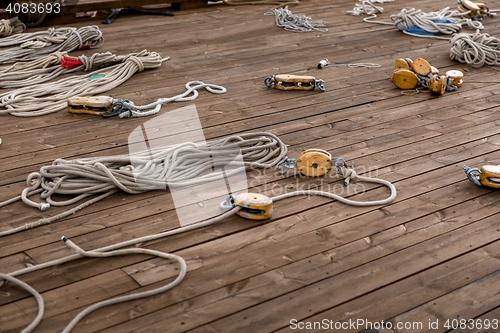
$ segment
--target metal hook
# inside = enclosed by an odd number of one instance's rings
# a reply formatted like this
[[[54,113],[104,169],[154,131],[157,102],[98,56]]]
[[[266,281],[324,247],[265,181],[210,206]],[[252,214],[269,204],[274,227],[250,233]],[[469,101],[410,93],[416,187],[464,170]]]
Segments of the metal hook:
[[[277,163],[276,167],[276,171],[281,175],[283,175],[287,173],[289,169],[296,168],[297,163],[297,159],[293,158],[288,158],[286,155],[281,161]],[[282,164],[284,164],[284,168],[281,167]]]

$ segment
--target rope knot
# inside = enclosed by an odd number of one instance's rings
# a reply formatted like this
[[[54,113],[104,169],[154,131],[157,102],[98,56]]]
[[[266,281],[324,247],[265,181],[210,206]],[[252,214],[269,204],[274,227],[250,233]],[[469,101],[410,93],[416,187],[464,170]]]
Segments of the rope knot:
[[[140,72],[144,71],[145,68],[143,63],[138,57],[134,56],[131,56],[127,58],[126,62],[132,62],[136,64],[138,69],[138,72]]]

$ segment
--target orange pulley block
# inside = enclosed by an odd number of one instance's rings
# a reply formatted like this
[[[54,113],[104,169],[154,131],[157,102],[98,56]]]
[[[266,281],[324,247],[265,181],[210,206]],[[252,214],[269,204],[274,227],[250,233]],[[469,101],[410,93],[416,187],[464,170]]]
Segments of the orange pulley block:
[[[391,75],[390,79],[393,84],[397,87],[404,90],[413,89],[417,88],[419,84],[419,78],[417,74],[410,70],[403,68],[395,69]]]
[[[272,199],[264,195],[256,193],[242,193],[237,195],[231,195],[223,202],[219,205],[223,209],[231,209],[235,207],[240,207],[236,214],[244,218],[254,220],[264,220],[270,218],[272,213]]]
[[[447,75],[440,75],[438,70],[435,66],[430,65],[428,61],[422,58],[417,58],[413,61],[408,58],[398,58],[395,63],[395,68],[390,78],[391,82],[397,87],[404,90],[408,90],[415,89],[419,87],[426,88],[433,94],[438,96],[444,94],[445,91],[454,91],[463,84],[463,73],[456,70],[451,70],[445,73]]]
[[[495,16],[495,13],[490,12],[484,3],[476,3],[472,1],[468,0],[459,0],[459,4],[458,8],[459,12],[463,13],[463,17],[475,20],[480,20],[486,15],[491,16]]]
[[[321,149],[307,149],[300,154],[298,158],[290,158],[286,157],[276,165],[276,169],[279,174],[285,174],[289,169],[296,168],[302,174],[309,177],[316,177],[323,176],[331,170],[332,166],[332,157],[330,153]]]
[[[446,90],[447,84],[447,76],[433,75],[430,79],[428,83],[428,87],[432,95],[443,95]]]
[[[330,171],[332,167],[332,157],[330,153],[324,150],[320,149],[308,149],[301,153],[297,159],[296,166],[300,173],[306,176],[311,177],[317,177],[322,176]]]
[[[500,188],[500,165],[486,165],[479,168],[471,168],[465,165],[463,168],[469,180],[479,186],[485,186],[493,188]]]

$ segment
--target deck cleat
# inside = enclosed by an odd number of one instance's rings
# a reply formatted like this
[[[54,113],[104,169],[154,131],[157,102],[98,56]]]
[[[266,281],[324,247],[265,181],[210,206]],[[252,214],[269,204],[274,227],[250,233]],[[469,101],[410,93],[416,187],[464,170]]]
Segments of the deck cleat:
[[[323,176],[331,170],[332,166],[332,157],[330,153],[324,150],[320,149],[308,149],[301,153],[297,159],[296,166],[300,173],[306,176],[311,177],[316,177]]]
[[[301,76],[295,75],[282,74],[278,75],[274,75],[266,77],[265,84],[268,88],[273,87],[279,90],[314,90],[316,87],[322,91],[325,91],[323,80],[318,80],[312,76]]]
[[[391,82],[397,87],[404,90],[414,89],[418,86],[420,81],[418,75],[412,71],[407,69],[397,69],[393,71],[390,78]]]
[[[448,82],[448,80],[446,76],[442,75],[433,75],[430,79],[428,85],[429,91],[430,89],[431,94],[436,95],[443,95],[446,90]]]
[[[500,165],[486,165],[479,168],[472,168],[467,166],[463,166],[464,171],[466,174],[469,180],[479,186],[484,186],[494,188],[500,188]]]
[[[112,111],[114,106],[112,102],[112,98],[108,96],[90,96],[86,97],[72,97],[67,100],[68,109],[69,113],[99,115],[103,115]]]
[[[264,220],[270,218],[272,213],[272,199],[266,196],[256,193],[242,193],[235,196],[231,195],[220,205],[222,209],[229,209],[233,208],[237,206],[241,208],[235,213],[244,218],[254,220]]]

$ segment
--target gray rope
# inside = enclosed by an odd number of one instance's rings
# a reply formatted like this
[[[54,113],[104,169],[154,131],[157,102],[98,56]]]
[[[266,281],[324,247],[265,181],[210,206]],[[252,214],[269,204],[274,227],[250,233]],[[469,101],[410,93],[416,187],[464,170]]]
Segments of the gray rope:
[[[22,33],[26,29],[26,25],[20,21],[18,17],[12,17],[14,18],[6,19],[1,19],[0,22],[0,37],[6,37]]]
[[[135,194],[168,187],[174,187],[194,185],[214,180],[249,169],[263,169],[273,167],[286,155],[286,145],[275,135],[263,132],[245,134],[215,141],[208,146],[188,142],[170,147],[159,148],[131,155],[122,155],[72,160],[56,159],[51,166],[42,166],[39,171],[28,175],[26,182],[28,187],[23,191],[20,197],[27,205],[44,210],[51,206],[65,206],[74,204],[90,196],[98,196],[66,212],[12,229],[0,233],[0,237],[43,225],[65,217],[87,206],[119,191]],[[38,203],[27,198],[41,189],[44,191],[39,195],[44,202]],[[51,197],[56,194],[69,195],[74,197],[64,201],[56,201]],[[235,161],[235,151],[242,151],[243,165]],[[213,168],[230,166],[235,167],[229,171],[220,169],[215,172],[210,172]],[[0,208],[12,202],[16,198],[0,203]]]
[[[115,55],[110,52],[100,53],[95,53],[90,56],[83,55],[76,57],[69,57],[67,52],[55,52],[41,58],[27,62],[18,62],[9,67],[0,70],[0,88],[4,88],[9,89],[25,87],[46,82],[59,76],[81,71],[89,71],[93,69],[109,67],[109,66],[124,62],[129,58],[134,56],[138,57],[146,55],[148,51],[144,50],[143,51],[126,55]],[[62,62],[67,59],[75,60],[81,64],[74,67],[63,67]]]
[[[30,61],[58,51],[65,51],[69,52],[84,48],[96,48],[102,45],[103,41],[102,33],[97,26],[87,26],[78,29],[72,28],[51,28],[46,32],[32,33],[25,36],[22,34],[14,35],[0,40],[0,46],[22,45],[18,47],[15,47],[0,51],[0,64],[13,63],[19,61]]]
[[[60,111],[67,108],[67,100],[71,97],[80,95],[85,96],[97,95],[108,91],[118,86],[127,80],[135,73],[161,66],[163,60],[160,55],[154,52],[147,52],[145,49],[136,56],[130,55],[121,63],[86,74],[61,79],[50,84],[38,84],[27,87],[16,89],[0,95],[0,107],[6,108],[0,111],[0,115],[5,114],[10,114],[15,116],[24,117],[38,116]]]
[[[324,21],[314,21],[309,17],[302,15],[293,14],[287,7],[283,8],[275,8],[272,12],[268,12],[263,15],[274,15],[276,24],[279,27],[281,27],[288,31],[297,32],[310,32],[315,31],[326,32],[329,30],[323,27],[327,26]]]
[[[476,68],[481,67],[484,65],[494,66],[500,64],[500,41],[498,38],[492,37],[487,34],[481,34],[478,29],[474,34],[461,33],[454,35],[450,41],[451,45],[450,54],[450,58],[453,60],[468,64]]]

